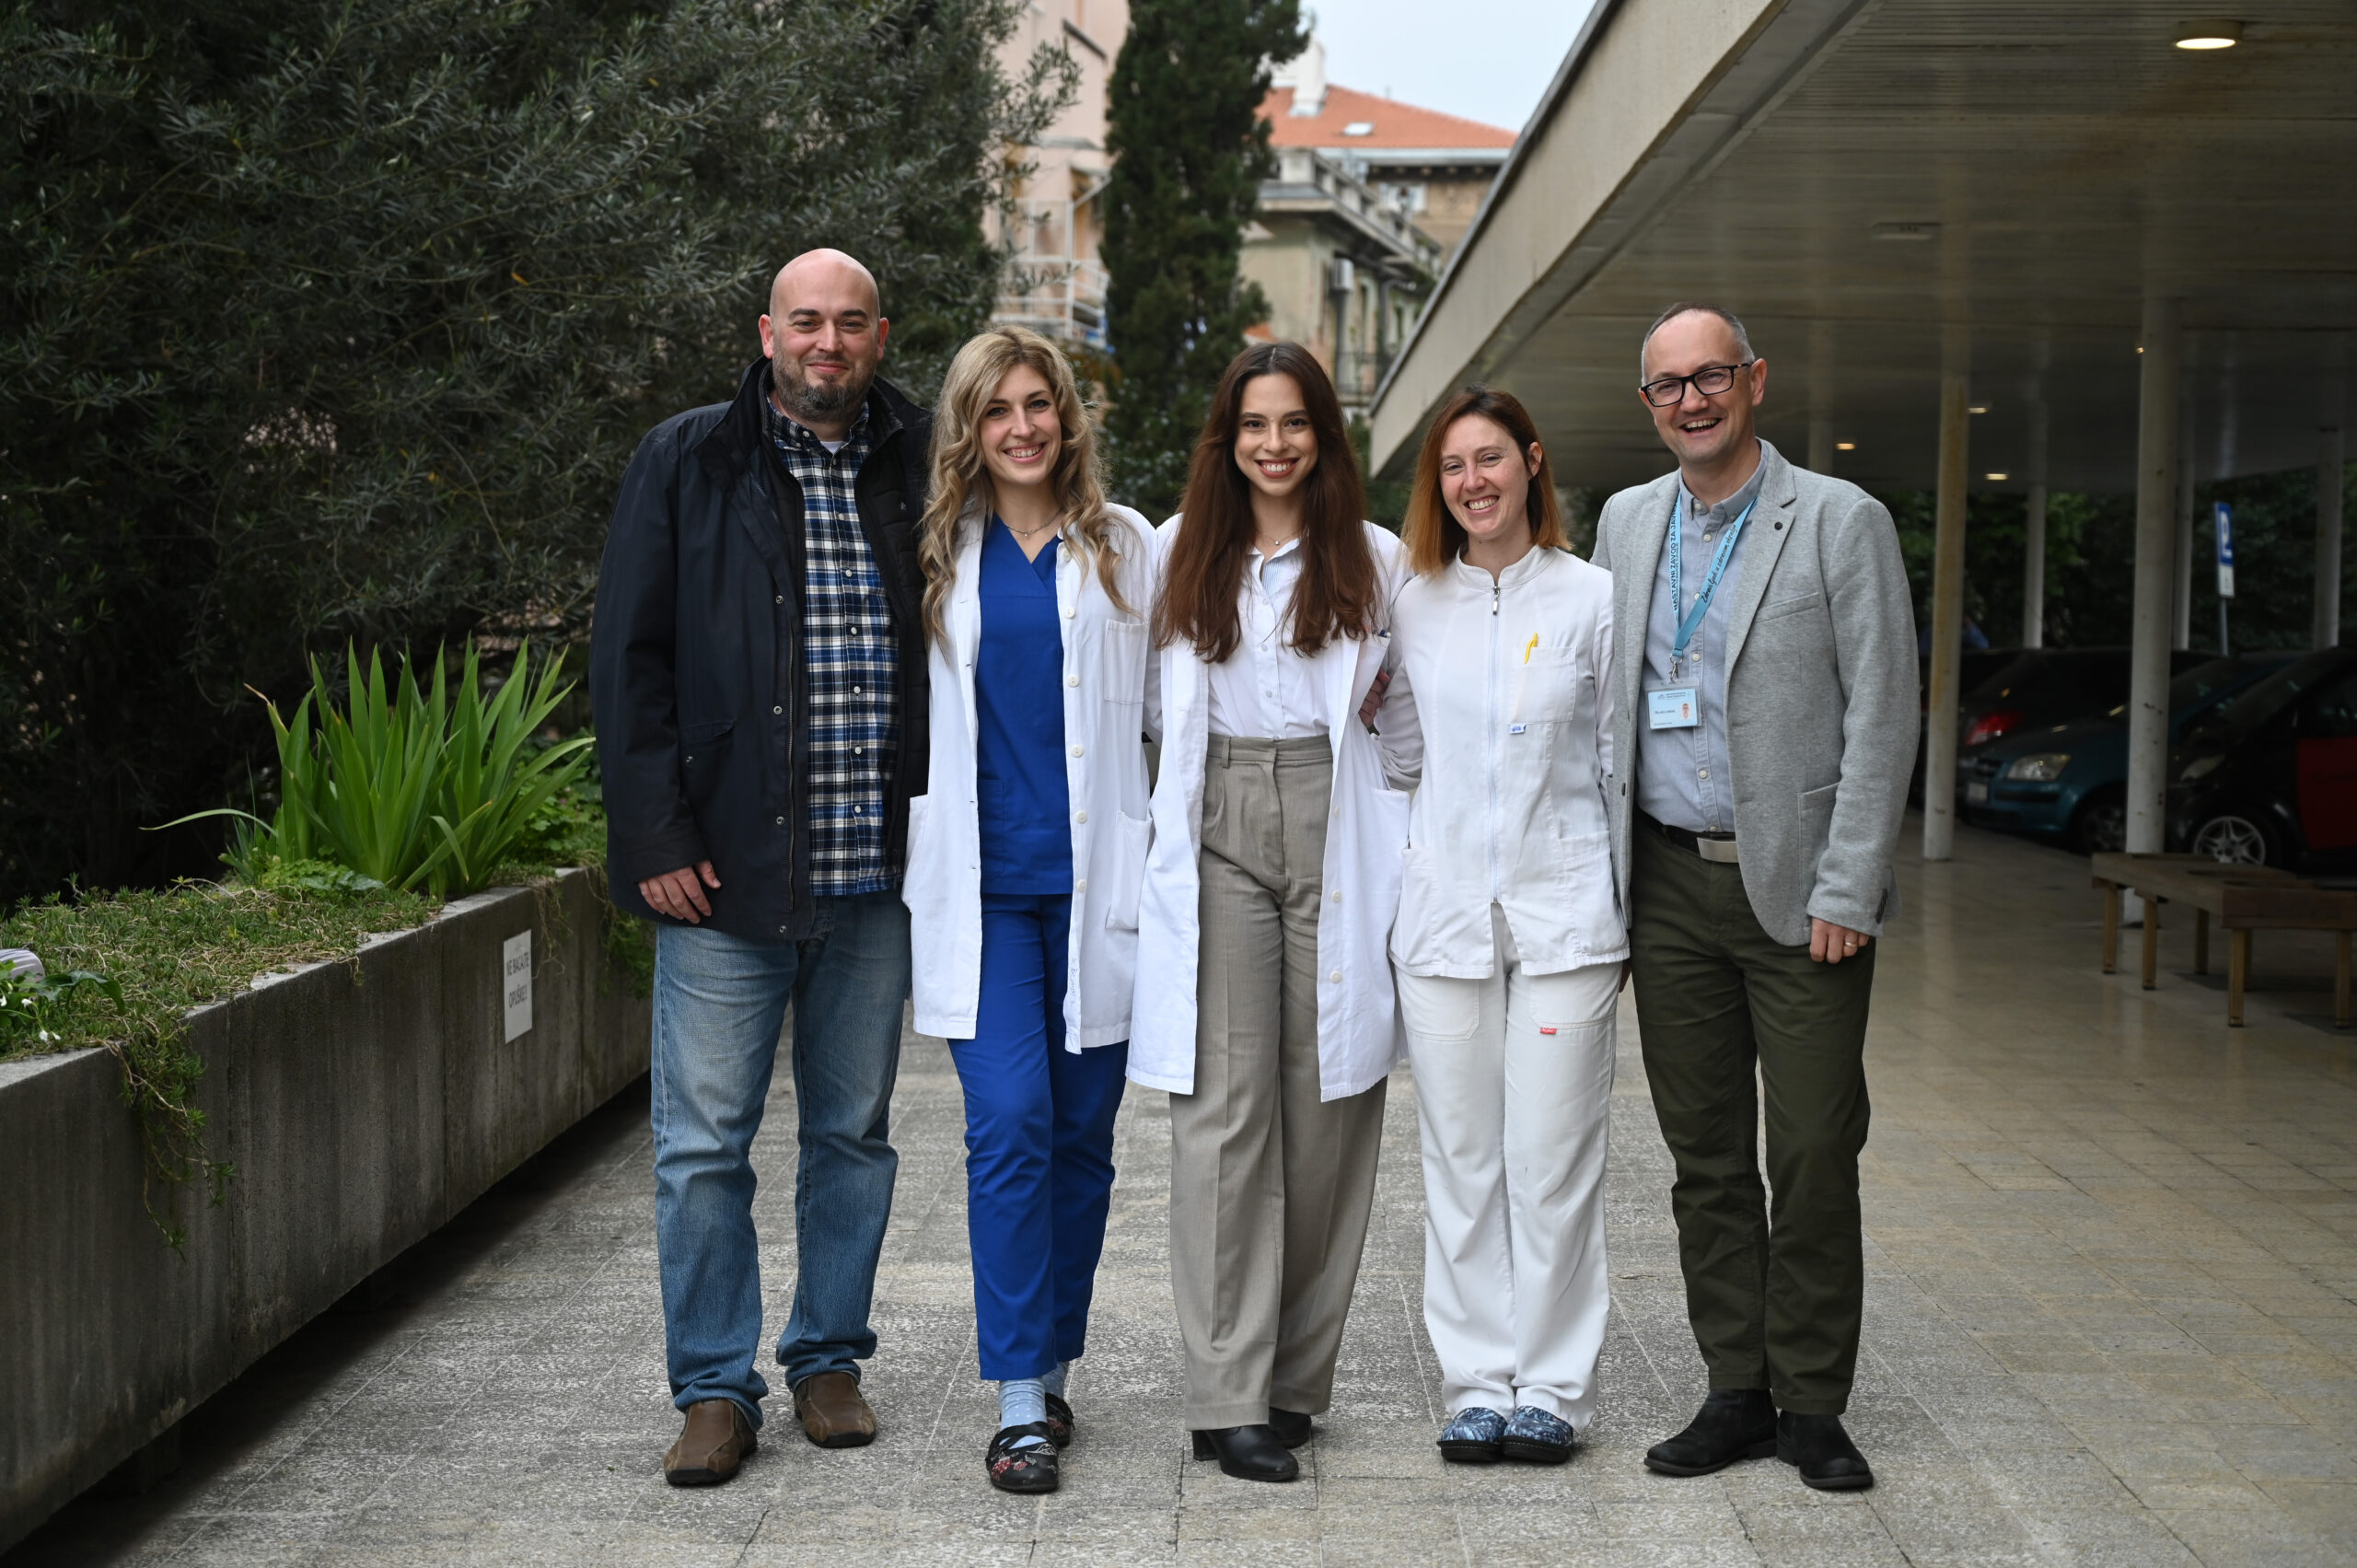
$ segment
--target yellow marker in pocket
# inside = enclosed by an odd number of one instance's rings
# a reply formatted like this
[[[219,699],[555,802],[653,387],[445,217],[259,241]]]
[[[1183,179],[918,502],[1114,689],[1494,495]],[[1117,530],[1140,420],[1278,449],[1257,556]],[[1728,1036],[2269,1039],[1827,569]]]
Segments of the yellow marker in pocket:
[[[1527,684],[1530,658],[1541,641],[1539,634],[1534,631],[1526,645],[1522,658],[1522,671],[1518,679],[1515,696],[1510,715],[1509,733],[1514,736],[1525,733],[1527,726],[1521,720],[1521,711]]]

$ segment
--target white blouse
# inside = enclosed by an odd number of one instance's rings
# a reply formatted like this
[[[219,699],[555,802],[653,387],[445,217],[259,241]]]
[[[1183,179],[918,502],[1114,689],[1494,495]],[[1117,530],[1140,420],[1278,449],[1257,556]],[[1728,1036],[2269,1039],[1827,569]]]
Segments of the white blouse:
[[[1295,738],[1326,735],[1327,722],[1316,664],[1295,650],[1287,611],[1304,566],[1298,536],[1265,557],[1256,546],[1248,552],[1239,597],[1240,644],[1226,661],[1208,668],[1209,733],[1235,738]]]

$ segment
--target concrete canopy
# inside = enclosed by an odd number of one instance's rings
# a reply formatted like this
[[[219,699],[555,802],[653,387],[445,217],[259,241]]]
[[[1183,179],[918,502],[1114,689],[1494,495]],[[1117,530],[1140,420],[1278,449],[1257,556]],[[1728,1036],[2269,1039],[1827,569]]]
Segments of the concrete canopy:
[[[2135,485],[2141,304],[2148,294],[2179,298],[2198,479],[2307,465],[2351,379],[2351,356],[2337,334],[2357,327],[2357,13],[2347,0],[2265,0],[2243,9],[2239,46],[2203,53],[2172,46],[2198,4],[2107,0],[1600,0],[1373,408],[1376,467],[1404,477],[1429,410],[1462,382],[1480,379],[1513,390],[1530,405],[1566,484],[1620,487],[1669,467],[1632,392],[1643,328],[1671,299],[1705,296],[1737,311],[1771,371],[1762,434],[1803,459],[1813,412],[1844,443],[1832,470],[1869,486],[1928,488],[1933,482],[1943,352],[1967,361],[1971,387],[1970,471],[1974,489],[2020,489],[2031,481],[2031,428],[2041,396],[2049,421],[2046,477],[2057,488],[2125,492]]]

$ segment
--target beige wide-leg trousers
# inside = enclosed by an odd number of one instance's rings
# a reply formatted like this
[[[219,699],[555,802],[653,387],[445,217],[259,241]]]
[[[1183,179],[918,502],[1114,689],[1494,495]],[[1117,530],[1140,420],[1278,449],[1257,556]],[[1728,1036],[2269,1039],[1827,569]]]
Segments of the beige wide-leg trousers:
[[[1334,1366],[1367,1230],[1379,1149],[1385,1085],[1335,1102],[1321,1101],[1318,1061],[1317,941],[1332,778],[1330,744],[1325,737],[1282,740],[1210,737],[1202,813],[1196,1092],[1172,1096],[1172,1271],[1187,1371],[1186,1424],[1197,1431],[1265,1423],[1271,1407],[1316,1415],[1329,1406]]]

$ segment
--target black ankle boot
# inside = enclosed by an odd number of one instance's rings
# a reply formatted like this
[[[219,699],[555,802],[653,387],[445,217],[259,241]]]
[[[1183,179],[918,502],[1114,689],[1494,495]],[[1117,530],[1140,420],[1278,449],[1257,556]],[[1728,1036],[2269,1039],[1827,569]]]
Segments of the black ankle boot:
[[[1848,1437],[1838,1416],[1828,1414],[1804,1414],[1786,1411],[1778,1413],[1776,1427],[1776,1456],[1784,1462],[1796,1466],[1805,1485],[1817,1490],[1840,1491],[1869,1489],[1875,1482],[1869,1464]]]
[[[1694,1420],[1679,1434],[1649,1448],[1643,1463],[1657,1473],[1683,1477],[1711,1474],[1740,1460],[1769,1458],[1778,1452],[1778,1419],[1770,1395],[1765,1389],[1717,1390],[1709,1394]]]
[[[1298,1463],[1270,1426],[1261,1423],[1220,1429],[1196,1430],[1191,1433],[1193,1456],[1197,1460],[1216,1458],[1224,1474],[1239,1479],[1275,1482],[1293,1481],[1299,1474]]]

